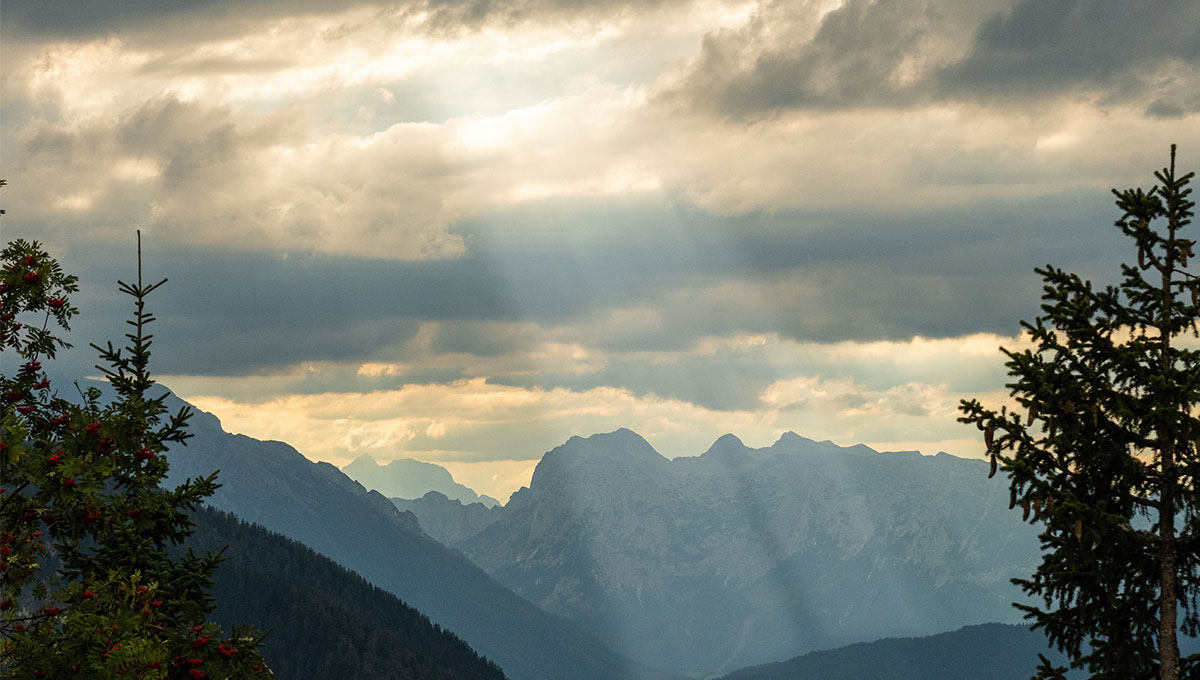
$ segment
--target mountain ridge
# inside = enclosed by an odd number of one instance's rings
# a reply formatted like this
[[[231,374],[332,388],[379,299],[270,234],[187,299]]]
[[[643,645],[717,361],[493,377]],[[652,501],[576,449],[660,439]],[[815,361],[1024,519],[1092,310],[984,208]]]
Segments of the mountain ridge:
[[[298,680],[314,677],[336,677],[342,680],[505,680],[501,669],[469,648],[466,643],[392,595],[300,543],[207,505],[189,514],[196,527],[186,548],[224,554],[215,572],[212,591],[217,605],[211,619],[229,627],[248,624],[270,633],[263,654],[278,678]]]
[[[480,503],[464,504],[456,499],[450,499],[437,491],[431,491],[417,499],[392,498],[388,499],[398,508],[414,515],[425,532],[438,541],[448,546],[470,538],[483,530],[502,515],[503,506],[487,507]]]
[[[810,650],[893,635],[931,634],[973,623],[1020,620],[1009,604],[1021,596],[1008,578],[1030,574],[1038,551],[1035,532],[1007,510],[1007,490],[986,481],[986,463],[957,457],[880,453],[864,445],[840,446],[787,433],[769,447],[750,449],[734,435],[721,436],[703,455],[667,460],[634,432],[624,430],[574,438],[544,454],[529,485],[514,494],[498,520],[455,546],[503,583],[545,608],[580,623],[627,656],[685,674],[712,676],[745,665],[788,658]],[[887,611],[908,611],[904,621]]]
[[[458,500],[465,505],[478,502],[488,507],[499,505],[499,501],[489,496],[479,494],[469,487],[454,480],[452,474],[442,466],[409,458],[397,458],[382,466],[373,456],[365,453],[340,469],[344,474],[360,483],[366,488],[378,491],[386,497],[410,499],[420,498],[430,491],[438,491],[449,498]]]
[[[492,579],[460,553],[435,541],[422,531],[414,515],[400,510],[379,492],[369,492],[329,463],[313,463],[285,442],[266,442],[223,431],[217,417],[199,412],[188,428],[194,435],[184,447],[174,447],[166,454],[171,466],[170,480],[206,475],[217,469],[220,489],[208,500],[213,506],[305,544],[393,594],[467,642],[472,648],[496,662],[512,680],[558,680],[567,676],[584,680],[668,680],[673,674],[651,670],[615,653],[578,625],[545,612]],[[171,395],[172,410],[185,403]]]

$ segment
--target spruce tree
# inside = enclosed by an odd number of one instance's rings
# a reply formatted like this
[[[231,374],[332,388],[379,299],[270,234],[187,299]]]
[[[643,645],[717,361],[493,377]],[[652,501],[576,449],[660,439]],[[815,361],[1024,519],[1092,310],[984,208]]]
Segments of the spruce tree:
[[[188,410],[168,415],[163,396],[151,396],[149,324],[155,319],[145,310],[145,297],[163,283],[143,284],[139,236],[137,284],[118,284],[135,301],[126,347],[96,346],[115,397],[106,401],[96,387],[80,390],[78,400],[62,399],[42,366],[69,344],[56,334],[67,329],[77,311],[69,299],[79,286],[36,242],[13,241],[0,254],[0,347],[3,364],[0,376],[0,480],[0,668],[5,678],[96,678],[183,679],[272,677],[259,652],[261,636],[249,629],[224,638],[219,627],[205,620],[213,605],[207,591],[220,556],[188,552],[178,557],[171,548],[183,544],[193,529],[188,514],[216,489],[215,474],[168,489],[162,484],[169,465],[162,455],[170,444],[185,444]]]
[[[1070,660],[1070,667],[1088,670],[1092,677],[1115,680],[1200,678],[1200,658],[1181,659],[1176,634],[1198,635],[1200,508],[1200,354],[1195,345],[1200,317],[1200,279],[1189,270],[1197,241],[1186,236],[1194,208],[1188,185],[1195,173],[1176,174],[1174,144],[1169,166],[1155,173],[1158,183],[1150,189],[1113,190],[1121,217],[1114,223],[1136,248],[1137,264],[1122,264],[1118,283],[1102,287],[1050,265],[1035,270],[1043,277],[1042,314],[1033,323],[1021,322],[1033,348],[1020,351],[1001,350],[1007,357],[1012,402],[996,412],[971,399],[961,402],[962,420],[982,429],[993,475],[1002,469],[1010,483],[1010,507],[1020,507],[1025,519],[1041,525],[1042,562],[1029,578],[1015,579],[1034,604],[1015,604]],[[1063,678],[1067,668],[1054,668],[1044,659],[1037,678]]]

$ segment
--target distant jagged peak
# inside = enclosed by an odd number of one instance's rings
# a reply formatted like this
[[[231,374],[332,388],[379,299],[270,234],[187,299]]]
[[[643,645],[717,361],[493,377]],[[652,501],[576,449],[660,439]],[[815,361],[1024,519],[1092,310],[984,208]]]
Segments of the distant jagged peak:
[[[745,448],[743,441],[735,435],[731,433],[726,433],[715,440],[709,451],[716,449]]]
[[[572,436],[563,444],[550,451],[543,457],[542,462],[570,459],[574,461],[597,459],[609,459],[624,462],[668,462],[666,458],[656,451],[642,436],[627,428],[620,428],[611,432],[594,434],[588,437]]]
[[[740,458],[750,456],[753,451],[745,445],[741,439],[732,433],[728,433],[719,437],[700,458],[704,459],[721,458]]]
[[[373,468],[382,467],[376,459],[368,453],[364,453],[345,466],[343,466],[343,470],[347,468]]]
[[[441,491],[435,490],[431,490],[418,499],[405,499],[397,497],[388,499],[394,502],[419,501],[427,504],[444,505],[455,505],[461,507],[468,507],[472,505],[481,505],[488,510],[501,504],[495,499],[486,495],[479,495],[477,500],[465,502],[460,498],[451,498]]]
[[[596,433],[584,438],[576,436],[570,439],[595,442],[623,442],[636,445],[640,444],[645,447],[651,448],[650,444],[639,434],[628,428],[622,427],[613,431],[605,433]]]
[[[799,444],[809,444],[818,443],[813,440],[800,436],[796,432],[789,430],[780,435],[779,439],[772,445],[772,448],[787,446],[793,446]]]
[[[170,413],[176,413],[181,407],[186,407],[192,411],[193,415],[188,422],[188,428],[193,431],[225,432],[221,421],[215,414],[200,409],[185,401],[169,389],[159,383],[151,388],[150,396],[157,396],[165,392],[167,395],[166,404]]]
[[[810,454],[855,453],[879,453],[874,449],[861,443],[848,446],[839,445],[828,439],[819,441],[801,436],[792,431],[787,431],[781,435],[777,441],[769,448],[773,451],[784,453]]]
[[[945,460],[953,459],[962,460],[986,460],[967,456],[958,455],[939,450],[933,457],[933,458]]]
[[[433,489],[439,491],[449,498],[458,500],[463,503],[484,502],[476,492],[468,487],[455,481],[451,473],[445,468],[436,464],[409,458],[395,458],[382,465],[368,454],[364,454],[342,468],[343,472],[363,484],[366,488],[378,490],[386,496],[410,499],[420,498]]]

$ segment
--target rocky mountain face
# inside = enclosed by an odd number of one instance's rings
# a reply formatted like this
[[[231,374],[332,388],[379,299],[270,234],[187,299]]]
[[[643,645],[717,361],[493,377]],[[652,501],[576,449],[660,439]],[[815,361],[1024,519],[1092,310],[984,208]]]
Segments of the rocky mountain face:
[[[495,507],[500,503],[490,496],[480,495],[468,487],[455,481],[448,470],[435,464],[409,459],[396,459],[382,466],[368,454],[364,454],[342,468],[342,472],[368,489],[377,491],[385,496],[406,499],[417,499],[432,491],[436,491],[450,499],[458,501],[465,505],[480,503],[486,507]]]
[[[511,680],[617,680],[669,678],[667,674],[651,671],[615,653],[578,625],[548,613],[502,586],[459,553],[425,535],[413,514],[400,511],[380,493],[370,492],[328,463],[312,463],[286,443],[262,441],[224,432],[215,416],[201,412],[191,423],[188,445],[170,450],[171,480],[200,476],[219,470],[220,489],[208,500],[213,506],[296,540],[341,564],[428,616],[435,623],[455,633],[478,652],[496,662]],[[173,409],[182,403],[172,398]]]
[[[841,447],[788,433],[768,449],[750,449],[728,434],[702,456],[667,460],[629,429],[583,439],[576,437],[543,456],[528,488],[515,493],[496,522],[457,546],[493,576],[533,602],[587,627],[617,650],[644,663],[698,676],[711,676],[753,664],[783,660],[813,650],[893,636],[928,635],[982,622],[1016,622],[1020,617],[1009,604],[1021,595],[1008,579],[1030,573],[1038,560],[1036,531],[1007,508],[1007,485],[986,478],[987,464],[943,454],[878,453],[865,446]]]
[[[502,514],[504,508],[495,505],[488,507],[478,502],[465,505],[457,499],[450,499],[440,492],[432,491],[417,499],[391,498],[392,503],[400,510],[410,512],[418,519],[421,527],[427,534],[445,545],[453,545],[476,535],[498,520]]]

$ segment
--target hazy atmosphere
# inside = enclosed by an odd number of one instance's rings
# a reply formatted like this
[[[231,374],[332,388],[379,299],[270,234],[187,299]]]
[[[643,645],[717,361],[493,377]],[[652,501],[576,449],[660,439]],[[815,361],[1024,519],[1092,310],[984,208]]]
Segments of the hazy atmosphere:
[[[1145,186],[1177,142],[1181,169],[1200,168],[1200,4],[1190,0],[908,0],[784,1],[452,0],[342,5],[307,1],[88,3],[50,0],[2,4],[4,239],[37,238],[84,286],[63,372],[94,375],[91,342],[120,337],[130,306],[115,283],[135,276],[135,230],[142,230],[147,278],[171,278],[149,301],[158,316],[154,362],[160,381],[237,432],[286,441],[310,458],[342,465],[363,454],[437,462],[473,489],[504,501],[529,478],[539,458],[568,437],[629,427],[668,457],[699,454],[726,431],[760,448],[790,430],[815,440],[971,456],[984,450],[976,430],[954,422],[959,398],[1004,399],[1005,370],[998,346],[1018,346],[1019,321],[1036,315],[1040,282],[1032,268],[1049,262],[1107,282],[1130,247],[1114,230],[1111,187]]]

